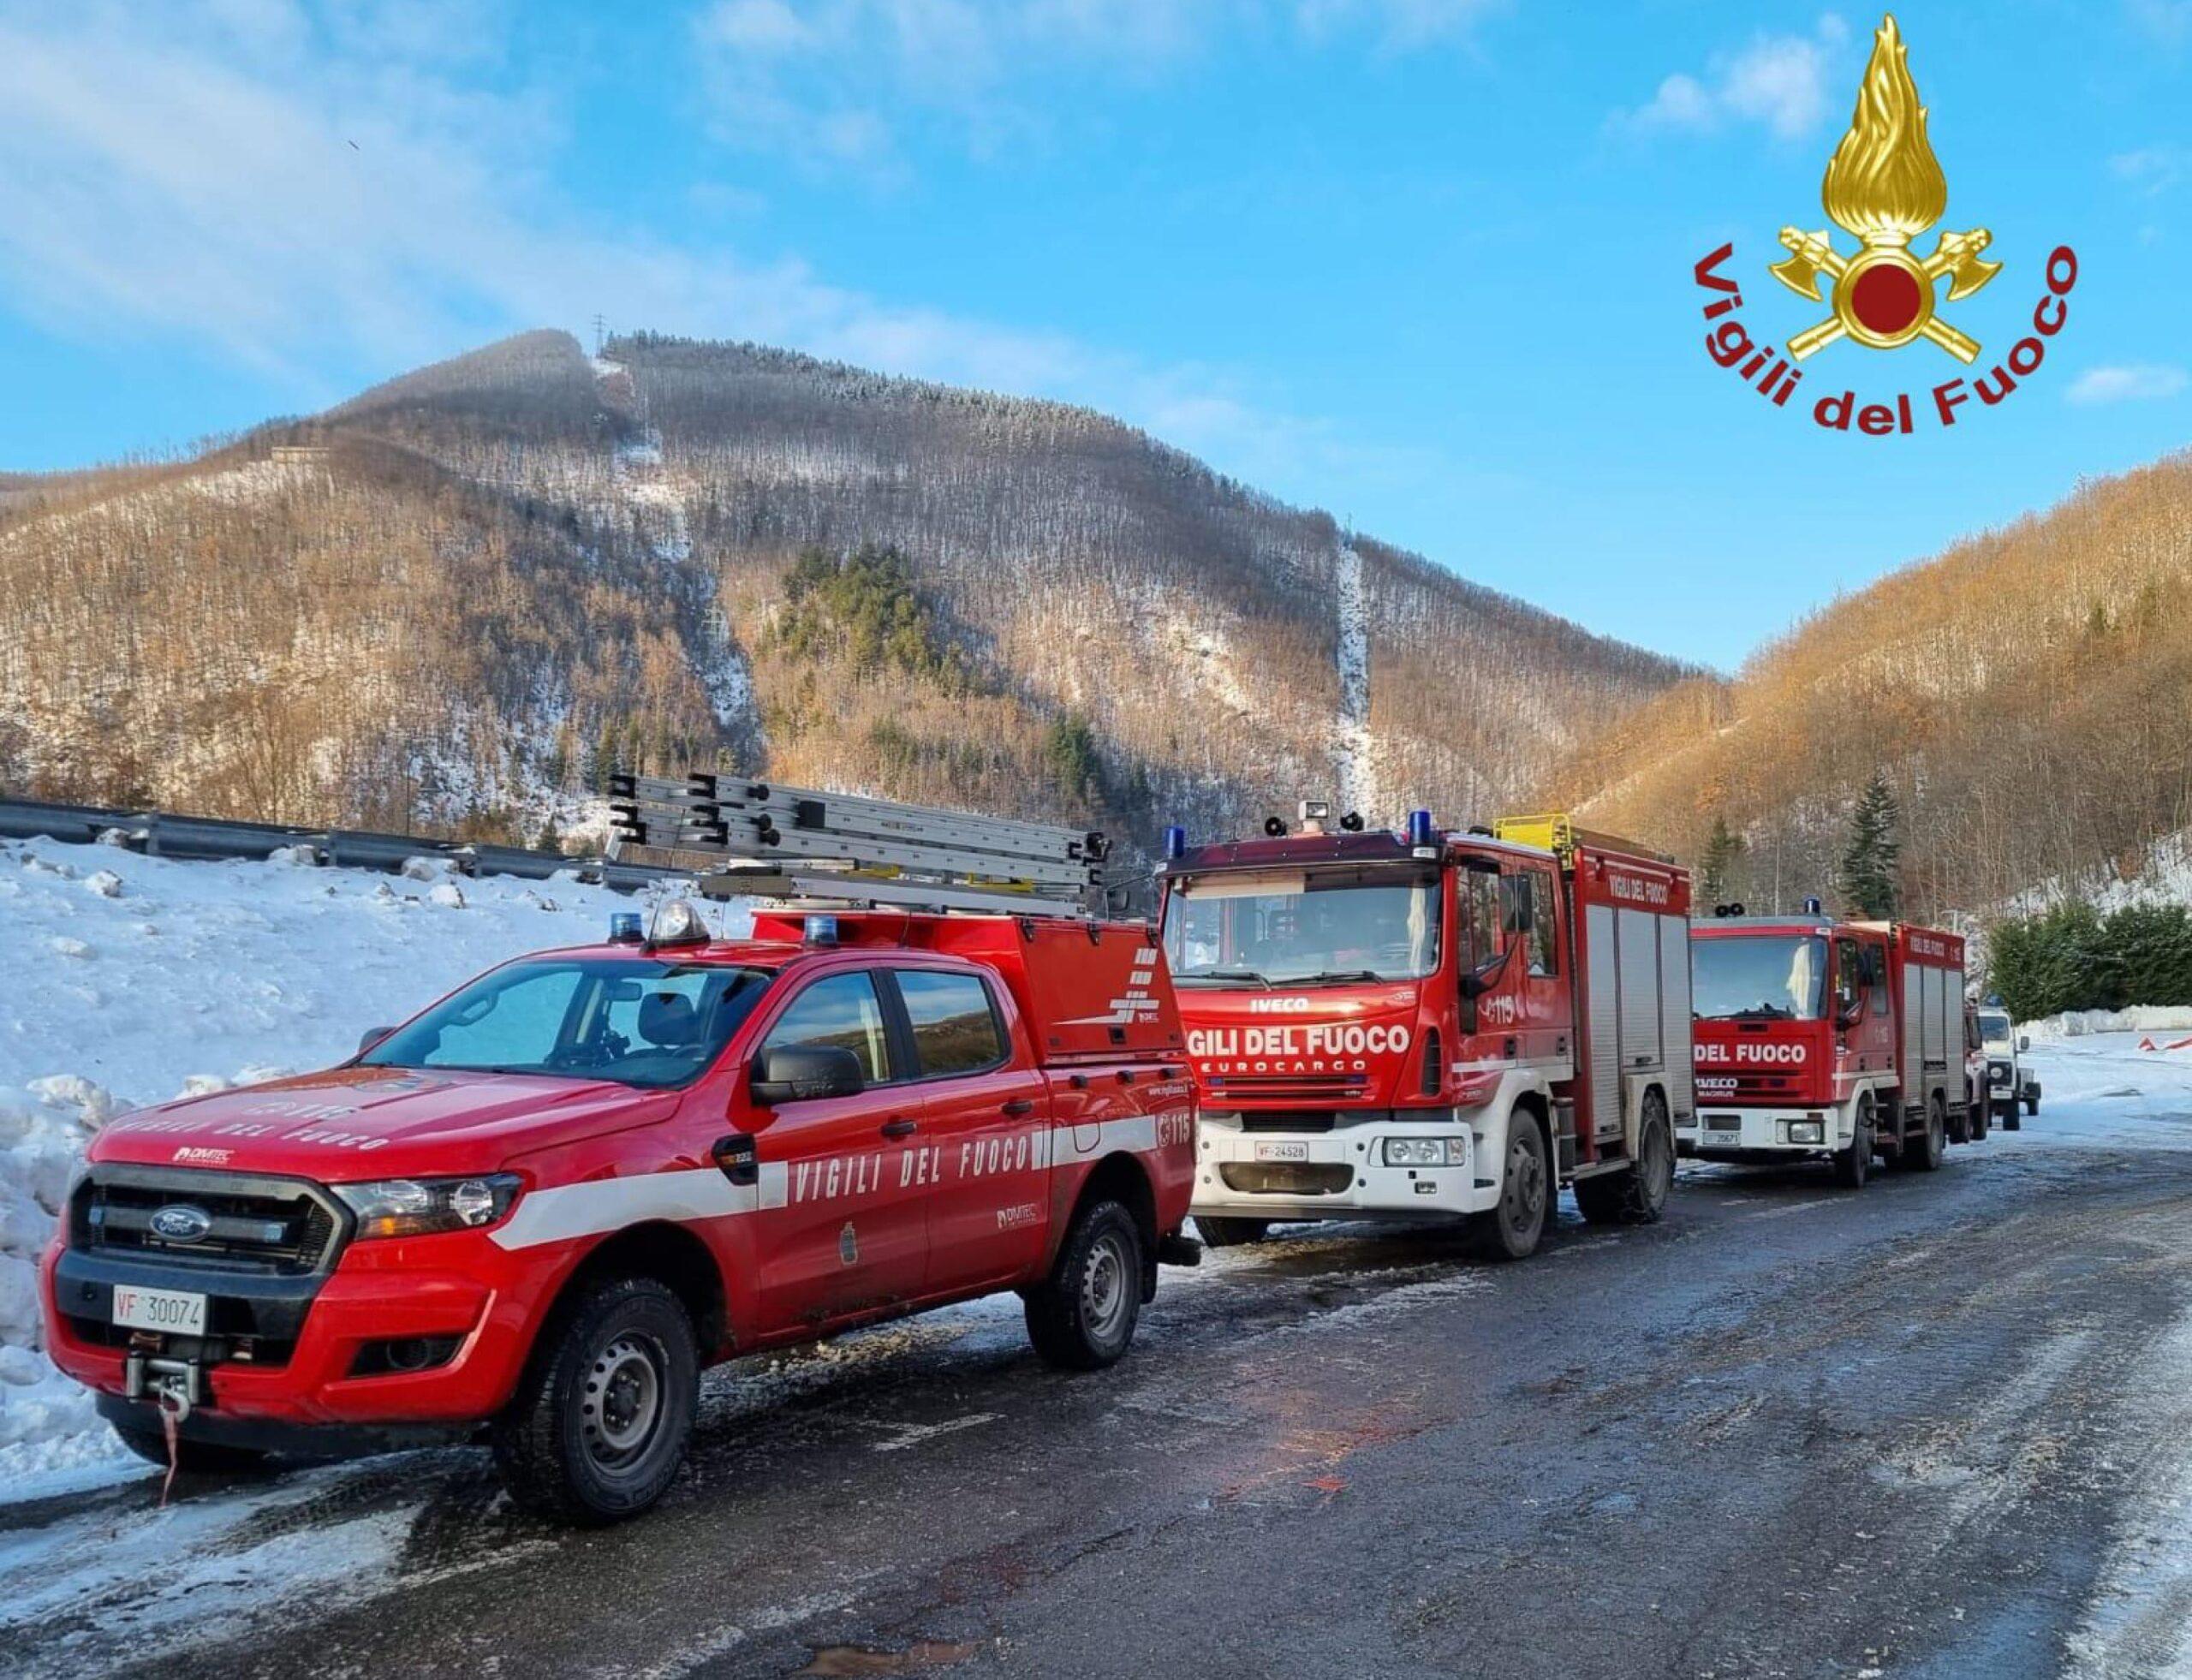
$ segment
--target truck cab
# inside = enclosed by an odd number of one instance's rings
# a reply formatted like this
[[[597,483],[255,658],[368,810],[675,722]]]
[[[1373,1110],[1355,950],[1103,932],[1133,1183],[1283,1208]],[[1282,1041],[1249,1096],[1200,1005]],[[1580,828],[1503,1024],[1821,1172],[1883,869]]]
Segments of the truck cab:
[[[1977,1014],[1981,1050],[1986,1066],[1986,1100],[1992,1117],[2007,1130],[2020,1130],[2023,1117],[2037,1115],[2040,1096],[2040,1084],[2022,1059],[2029,1048],[2029,1037],[2017,1033],[2009,1011],[1996,1003],[1981,1004]]]
[[[679,1467],[707,1364],[1001,1290],[1019,1291],[1037,1353],[1064,1368],[1097,1369],[1124,1355],[1163,1257],[1193,1261],[1184,1225],[1194,1164],[1193,1092],[1161,950],[1149,926],[1040,915],[937,915],[896,910],[759,916],[751,939],[712,938],[696,907],[673,900],[643,940],[634,916],[605,944],[539,953],[491,969],[325,1072],[175,1101],[111,1121],[95,1138],[40,1274],[50,1355],[91,1389],[123,1440],[148,1457],[212,1468],[260,1457],[488,1433],[508,1486],[525,1504],[580,1523],[629,1516],[658,1499]]]
[[[1806,1159],[1831,1160],[1844,1183],[1861,1186],[1878,1153],[1905,1165],[1936,1165],[1949,1140],[1969,1135],[1963,1022],[1962,941],[1955,936],[1897,923],[1842,920],[1811,910],[1792,916],[1724,914],[1695,924],[1691,944],[1697,1114],[1678,1141],[1683,1155],[1745,1164]]]
[[[1513,1259],[1535,1249],[1560,1188],[1572,1183],[1587,1217],[1615,1221],[1658,1218],[1673,1175],[1672,1115],[1689,1112],[1685,874],[1663,859],[1611,851],[1547,824],[1522,833],[1441,832],[1420,812],[1403,832],[1373,831],[1345,819],[1335,831],[1313,809],[1295,833],[1274,818],[1263,837],[1189,849],[1176,831],[1163,867],[1164,937],[1202,1105],[1194,1217],[1205,1241],[1218,1247],[1257,1239],[1274,1223],[1337,1218],[1474,1220],[1489,1251]],[[1618,971],[1634,989],[1624,1014],[1613,998]],[[1617,920],[1628,931],[1628,968],[1617,970]],[[1595,987],[1603,998],[1594,1015],[1580,1001]],[[1664,922],[1678,923],[1683,938],[1659,938]]]

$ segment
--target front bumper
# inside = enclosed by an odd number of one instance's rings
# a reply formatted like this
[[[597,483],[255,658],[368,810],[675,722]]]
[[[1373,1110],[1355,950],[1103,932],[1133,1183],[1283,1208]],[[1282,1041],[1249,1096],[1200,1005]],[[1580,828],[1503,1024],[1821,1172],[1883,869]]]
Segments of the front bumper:
[[[1469,1126],[1455,1120],[1450,1110],[1435,1110],[1421,1120],[1375,1120],[1319,1132],[1251,1131],[1208,1112],[1202,1116],[1192,1212],[1218,1217],[1295,1221],[1341,1218],[1414,1218],[1472,1213],[1496,1205],[1497,1184],[1479,1184],[1478,1150]],[[1461,1140],[1461,1159],[1440,1167],[1385,1165],[1385,1141],[1389,1138]]]
[[[1804,1158],[1826,1153],[1847,1146],[1838,1111],[1831,1107],[1796,1108],[1743,1107],[1702,1102],[1689,1123],[1677,1127],[1676,1139],[1678,1155],[1704,1159],[1774,1156]]]
[[[469,1424],[493,1415],[513,1390],[526,1351],[539,1280],[522,1278],[509,1256],[480,1231],[351,1245],[331,1272],[296,1278],[229,1271],[63,1247],[49,1248],[39,1272],[49,1355],[58,1367],[117,1405],[128,1400],[131,1351],[165,1364],[195,1365],[201,1437],[223,1420],[306,1427]],[[113,1289],[119,1283],[207,1295],[213,1331],[203,1339],[125,1331],[110,1327]],[[360,1371],[360,1355],[372,1345],[412,1342],[455,1344],[448,1357],[424,1370]],[[236,1358],[236,1343],[249,1338],[256,1357]],[[246,1336],[223,1333],[222,1326],[247,1327]]]

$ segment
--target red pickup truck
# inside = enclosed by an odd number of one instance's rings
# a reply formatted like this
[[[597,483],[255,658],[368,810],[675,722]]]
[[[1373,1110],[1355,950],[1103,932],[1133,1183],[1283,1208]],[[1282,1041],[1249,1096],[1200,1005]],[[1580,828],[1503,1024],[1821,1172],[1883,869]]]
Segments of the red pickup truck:
[[[41,1272],[50,1349],[131,1446],[164,1463],[171,1418],[181,1463],[201,1468],[486,1431],[512,1493],[527,1506],[575,1522],[607,1522],[641,1511],[664,1493],[682,1459],[705,1365],[994,1291],[1018,1290],[1037,1353],[1066,1368],[1101,1368],[1125,1353],[1162,1258],[1192,1264],[1197,1248],[1181,1236],[1192,1185],[1195,1111],[1170,985],[1155,932],[1142,926],[1045,917],[866,914],[761,916],[750,940],[713,942],[689,913],[677,938],[641,942],[634,917],[608,944],[528,956],[485,974],[331,1071],[166,1104],[117,1119],[98,1134]]]

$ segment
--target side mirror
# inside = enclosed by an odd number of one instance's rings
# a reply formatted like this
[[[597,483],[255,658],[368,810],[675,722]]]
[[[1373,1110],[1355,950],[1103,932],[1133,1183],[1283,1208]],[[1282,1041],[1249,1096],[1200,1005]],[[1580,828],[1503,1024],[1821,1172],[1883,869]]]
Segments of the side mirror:
[[[809,1044],[791,1044],[764,1049],[754,1063],[749,1088],[754,1103],[772,1108],[789,1102],[857,1095],[866,1087],[861,1061],[852,1051],[842,1047]]]
[[[1464,998],[1474,999],[1491,990],[1499,979],[1514,948],[1510,944],[1495,959],[1460,977],[1459,988]]]
[[[2020,1034],[2017,1040],[2017,1047],[2020,1052],[2028,1051],[2030,1048],[2030,1040],[2028,1035]]]
[[[361,1056],[393,1034],[397,1029],[393,1026],[379,1026],[367,1028],[361,1036],[356,1054]]]

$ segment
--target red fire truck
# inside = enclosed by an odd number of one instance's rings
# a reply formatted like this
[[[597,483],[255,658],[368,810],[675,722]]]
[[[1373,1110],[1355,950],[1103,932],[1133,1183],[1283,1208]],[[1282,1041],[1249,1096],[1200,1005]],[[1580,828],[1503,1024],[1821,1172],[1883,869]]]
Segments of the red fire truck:
[[[1164,935],[1202,1104],[1193,1211],[1205,1242],[1218,1246],[1256,1239],[1275,1221],[1436,1216],[1474,1222],[1489,1254],[1518,1259],[1539,1246],[1560,1188],[1572,1183],[1583,1217],[1598,1223],[1657,1220],[1673,1180],[1675,1132],[1691,1120],[1687,872],[1664,857],[1576,829],[1563,816],[1518,819],[1461,834],[1438,831],[1427,811],[1411,813],[1405,832],[1367,831],[1351,813],[1332,831],[1328,806],[1305,801],[1297,832],[1273,818],[1264,838],[1190,848],[1174,829],[1162,867]]]
[[[832,912],[761,914],[749,939],[715,940],[689,901],[671,900],[643,939],[636,916],[620,916],[607,944],[524,957],[484,974],[328,1072],[174,1102],[116,1120],[99,1133],[41,1273],[50,1349],[130,1445],[152,1457],[202,1466],[487,1429],[509,1485],[523,1503],[575,1522],[613,1521],[652,1504],[679,1467],[707,1363],[994,1291],[1019,1290],[1035,1349],[1055,1365],[1093,1370],[1124,1354],[1163,1258],[1192,1263],[1197,1248],[1182,1237],[1193,1171],[1193,1093],[1164,958],[1151,927],[1071,915],[1059,883],[1093,884],[1090,837],[894,807],[889,831],[796,789],[719,789],[664,794],[701,861],[744,853],[762,867],[709,878],[704,890],[827,902]],[[1005,899],[1016,914],[940,914]],[[877,848],[894,854],[885,872],[859,868]]]
[[[1831,1159],[1840,1183],[1861,1188],[1876,1154],[1918,1171],[1939,1167],[1947,1143],[1985,1134],[1973,1127],[1965,1070],[1963,940],[1954,933],[1901,923],[1838,920],[1819,913],[1816,905],[1795,916],[1724,915],[1696,923],[1692,935],[1697,1114],[1677,1135],[1682,1153],[1710,1159],[1759,1162],[1810,1158]]]

